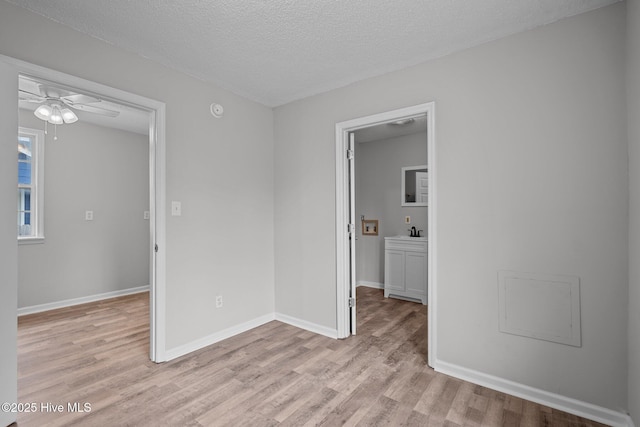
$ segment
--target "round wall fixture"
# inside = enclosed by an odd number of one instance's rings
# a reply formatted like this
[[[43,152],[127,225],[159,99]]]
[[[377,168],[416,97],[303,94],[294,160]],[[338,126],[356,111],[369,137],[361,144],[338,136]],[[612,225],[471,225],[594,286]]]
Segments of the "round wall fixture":
[[[216,118],[220,118],[223,116],[224,112],[223,106],[219,104],[213,103],[210,106],[210,110],[212,115]]]

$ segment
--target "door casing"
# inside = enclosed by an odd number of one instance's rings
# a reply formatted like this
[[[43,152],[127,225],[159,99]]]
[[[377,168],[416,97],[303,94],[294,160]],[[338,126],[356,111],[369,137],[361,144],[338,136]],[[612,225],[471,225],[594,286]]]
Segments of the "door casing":
[[[6,56],[0,54],[0,60],[16,70],[15,79],[21,74],[47,80],[78,89],[89,95],[96,95],[103,99],[111,100],[150,112],[149,136],[150,229],[152,238],[150,254],[150,359],[155,362],[162,362],[166,360],[166,345],[165,336],[166,266],[166,225],[165,206],[166,202],[165,121],[165,103],[64,73]],[[157,244],[158,252],[153,251]],[[16,106],[18,96],[16,91]],[[16,122],[16,133],[18,127]]]
[[[437,219],[436,214],[437,182],[435,127],[435,101],[336,123],[336,288],[337,338],[345,338],[350,336],[351,311],[349,307],[351,259],[349,245],[348,220],[350,212],[356,206],[350,206],[351,200],[349,186],[349,161],[347,157],[349,146],[349,133],[363,128],[414,117],[427,115],[427,167],[429,175],[427,244],[428,282],[428,365],[433,366],[437,352],[437,274],[436,265]]]

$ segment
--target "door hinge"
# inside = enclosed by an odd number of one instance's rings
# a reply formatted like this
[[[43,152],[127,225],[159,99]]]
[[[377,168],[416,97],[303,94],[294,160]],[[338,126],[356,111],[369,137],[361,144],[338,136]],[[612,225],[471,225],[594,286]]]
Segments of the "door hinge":
[[[350,223],[348,224],[347,225],[347,229],[348,233],[352,234],[355,230],[355,228],[354,224]]]
[[[351,297],[348,300],[349,309],[350,308],[356,307],[355,306],[356,301],[355,298]]]
[[[354,150],[348,149],[347,152],[347,159],[351,160],[352,159],[354,158]]]
[[[154,246],[154,250],[157,254],[158,250],[158,246],[156,243]]]

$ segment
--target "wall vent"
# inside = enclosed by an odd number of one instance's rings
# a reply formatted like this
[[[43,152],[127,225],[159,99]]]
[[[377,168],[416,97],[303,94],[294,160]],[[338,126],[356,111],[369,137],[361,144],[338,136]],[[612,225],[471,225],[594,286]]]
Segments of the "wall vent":
[[[510,271],[498,271],[500,331],[506,333],[580,347],[581,343],[580,308],[580,289],[579,278],[575,276],[563,276],[516,272]]]

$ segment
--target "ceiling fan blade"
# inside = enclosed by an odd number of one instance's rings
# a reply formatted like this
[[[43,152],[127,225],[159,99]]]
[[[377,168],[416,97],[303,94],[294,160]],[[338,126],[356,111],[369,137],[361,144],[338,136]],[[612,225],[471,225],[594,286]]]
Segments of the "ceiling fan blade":
[[[64,101],[67,100],[74,104],[88,104],[100,102],[101,100],[98,98],[93,97],[88,95],[80,94],[75,94],[71,95],[65,96],[60,99]]]
[[[82,111],[102,115],[110,117],[117,117],[120,113],[120,112],[99,107],[83,104],[74,103],[64,98],[60,98],[64,103],[70,107]]]
[[[32,102],[36,102],[40,103],[46,101],[46,98],[42,96],[29,92],[23,90],[19,90],[19,93],[20,99],[25,101]]]

